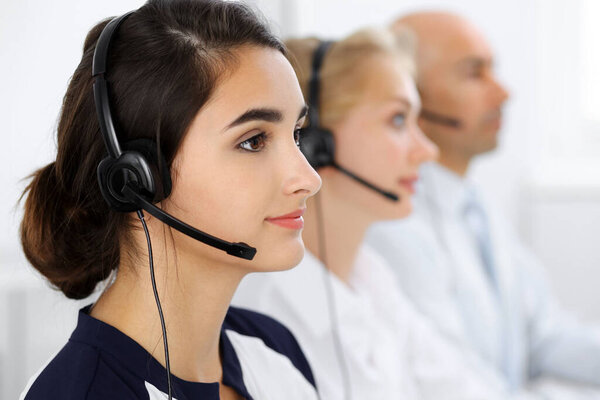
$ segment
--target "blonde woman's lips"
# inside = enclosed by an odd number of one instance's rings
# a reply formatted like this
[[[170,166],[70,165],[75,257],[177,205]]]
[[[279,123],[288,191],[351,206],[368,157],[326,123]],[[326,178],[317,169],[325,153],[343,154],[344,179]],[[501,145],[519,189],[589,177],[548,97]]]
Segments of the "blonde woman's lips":
[[[408,191],[409,193],[414,194],[415,192],[415,186],[418,180],[418,176],[411,176],[413,177],[404,178],[399,180],[400,185]]]

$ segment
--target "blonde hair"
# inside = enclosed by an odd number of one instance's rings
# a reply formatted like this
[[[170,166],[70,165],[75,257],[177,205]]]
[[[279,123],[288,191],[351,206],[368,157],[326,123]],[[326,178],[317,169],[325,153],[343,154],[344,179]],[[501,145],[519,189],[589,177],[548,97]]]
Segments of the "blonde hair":
[[[322,67],[320,71],[321,80],[320,93],[320,122],[322,126],[329,128],[344,117],[360,98],[363,91],[365,78],[369,72],[366,68],[366,61],[377,55],[387,55],[396,56],[404,69],[414,77],[415,71],[414,55],[415,51],[415,40],[413,34],[407,30],[402,30],[395,27],[394,31],[387,29],[377,29],[369,28],[360,30],[341,40],[333,43],[324,58]],[[309,93],[308,84],[311,77],[313,54],[321,41],[315,37],[299,39],[290,39],[285,41],[289,53],[288,57],[297,75],[302,91],[307,102]]]

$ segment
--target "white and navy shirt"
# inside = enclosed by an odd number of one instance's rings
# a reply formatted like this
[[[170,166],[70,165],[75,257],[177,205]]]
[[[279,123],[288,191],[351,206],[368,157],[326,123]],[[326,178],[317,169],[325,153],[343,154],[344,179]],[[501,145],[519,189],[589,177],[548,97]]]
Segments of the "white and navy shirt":
[[[68,342],[63,348],[38,375],[33,378],[21,398],[25,400],[70,400],[143,399],[147,400],[166,399],[168,391],[165,368],[149,353],[132,339],[115,328],[90,316],[88,306],[80,311],[77,325]],[[223,382],[247,400],[291,399],[306,400],[318,398],[312,372],[296,340],[284,326],[269,317],[250,311],[232,307],[228,311],[221,330],[220,343],[223,371]],[[173,398],[179,400],[219,400],[219,383],[187,382],[172,375],[172,388]]]

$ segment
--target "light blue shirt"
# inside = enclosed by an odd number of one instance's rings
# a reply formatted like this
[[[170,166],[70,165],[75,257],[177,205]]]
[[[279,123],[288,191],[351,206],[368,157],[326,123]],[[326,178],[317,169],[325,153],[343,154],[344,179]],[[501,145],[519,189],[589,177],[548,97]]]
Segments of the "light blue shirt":
[[[458,345],[474,349],[484,361],[493,365],[505,376],[508,384],[515,391],[531,385],[536,378],[547,379],[562,392],[567,389],[572,398],[563,394],[553,396],[553,389],[544,388],[542,398],[573,399],[586,398],[600,398],[600,387],[594,388],[586,385],[600,385],[600,330],[580,324],[560,308],[551,292],[543,270],[534,256],[522,245],[503,219],[484,201],[479,200],[487,219],[493,280],[487,270],[481,250],[466,222],[464,210],[470,195],[474,192],[480,197],[475,185],[435,163],[424,166],[414,202],[414,213],[409,219],[380,223],[371,228],[366,241],[383,256],[391,266],[402,289],[420,311],[428,316],[443,333]],[[557,385],[554,380],[562,381],[564,385]]]

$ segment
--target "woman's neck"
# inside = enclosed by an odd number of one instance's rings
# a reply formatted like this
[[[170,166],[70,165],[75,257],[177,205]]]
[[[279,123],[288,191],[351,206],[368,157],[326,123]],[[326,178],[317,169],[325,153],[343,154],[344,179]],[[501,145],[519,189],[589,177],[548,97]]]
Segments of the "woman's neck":
[[[327,268],[341,280],[348,283],[353,270],[356,256],[364,237],[365,233],[372,221],[358,209],[346,198],[341,197],[332,191],[328,190],[325,178],[320,192],[308,202],[305,216],[306,226],[303,232],[303,238],[306,248],[322,262],[326,264]],[[321,240],[318,228],[321,221],[324,232],[324,240]],[[323,243],[325,245],[326,259],[320,248]],[[320,200],[321,206],[321,215],[319,215],[317,207]],[[318,220],[322,215],[322,221]]]
[[[161,238],[167,237],[155,223],[154,230],[150,226],[153,248],[156,283],[164,315],[167,332],[171,373],[181,379],[198,382],[220,382],[223,377],[219,349],[221,327],[233,295],[244,274],[234,268],[191,257],[179,252],[175,255],[171,247],[167,252]],[[147,254],[141,253],[135,265],[122,261],[115,281],[100,298],[91,311],[93,316],[115,327],[136,341],[158,360],[164,366],[165,360],[160,320],[152,288]]]

